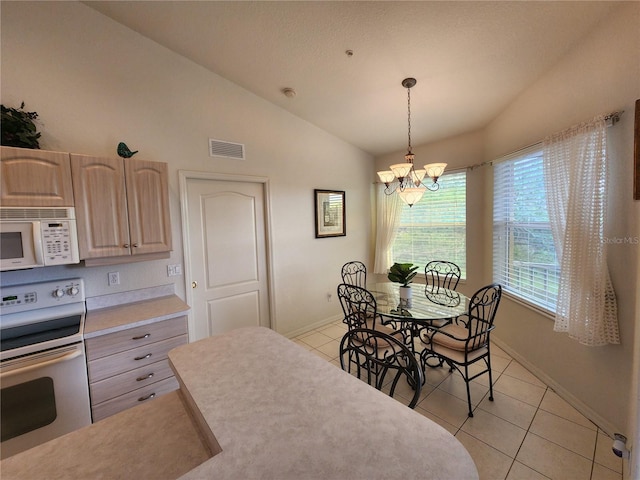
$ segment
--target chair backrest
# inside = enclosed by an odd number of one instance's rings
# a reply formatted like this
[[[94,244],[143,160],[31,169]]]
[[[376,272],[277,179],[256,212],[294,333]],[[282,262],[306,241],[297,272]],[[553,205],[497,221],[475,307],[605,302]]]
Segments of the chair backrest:
[[[354,285],[361,287],[366,287],[366,266],[362,262],[358,261],[352,261],[347,263],[342,266],[341,274],[343,283],[347,284]]]
[[[372,294],[364,288],[357,286],[344,283],[337,286],[337,293],[344,315],[344,322],[350,330],[356,328],[374,328],[377,311],[377,306],[376,301]]]
[[[407,404],[410,408],[414,408],[419,399],[423,382],[423,373],[412,351],[398,339],[381,331],[364,328],[357,328],[348,331],[343,337],[340,346],[340,359],[342,369],[356,376],[370,385]]]
[[[468,312],[469,322],[467,326],[470,337],[476,337],[473,341],[472,348],[478,348],[487,344],[490,330],[492,329],[498,306],[500,302],[502,291],[501,285],[494,283],[481,288],[470,299]]]
[[[460,279],[461,273],[459,266],[452,262],[438,260],[429,262],[425,267],[425,273],[426,285],[443,287],[448,289],[455,290]]]

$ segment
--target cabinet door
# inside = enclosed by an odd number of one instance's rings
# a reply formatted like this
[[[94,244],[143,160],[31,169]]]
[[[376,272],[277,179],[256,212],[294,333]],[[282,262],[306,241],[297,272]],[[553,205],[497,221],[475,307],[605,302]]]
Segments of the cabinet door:
[[[74,200],[69,157],[68,153],[45,151],[34,149],[7,147],[1,147],[1,184],[0,205],[5,206],[15,206],[26,207],[33,206],[74,207]]]
[[[124,160],[127,195],[127,203],[129,215],[129,228],[132,255],[171,251],[172,245],[168,193],[168,167],[166,163],[129,159]]]
[[[122,159],[101,158],[71,154],[71,166],[75,198],[80,259],[97,258],[126,255],[130,255],[126,200],[125,183]]]

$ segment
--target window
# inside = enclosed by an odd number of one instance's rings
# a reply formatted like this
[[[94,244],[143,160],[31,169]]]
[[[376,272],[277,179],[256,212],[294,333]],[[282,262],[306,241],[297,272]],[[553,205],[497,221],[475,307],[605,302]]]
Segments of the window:
[[[400,221],[396,237],[392,246],[392,257],[394,262],[410,262],[420,266],[423,270],[427,262],[434,260],[446,260],[454,262],[460,267],[462,278],[466,278],[466,171],[455,173],[446,174],[439,180],[440,188],[436,193],[427,191],[419,202],[410,207],[403,203]]]
[[[538,147],[494,165],[493,251],[493,279],[507,291],[518,297],[550,311],[555,311],[558,289],[559,268],[548,215],[543,171],[542,148]]]

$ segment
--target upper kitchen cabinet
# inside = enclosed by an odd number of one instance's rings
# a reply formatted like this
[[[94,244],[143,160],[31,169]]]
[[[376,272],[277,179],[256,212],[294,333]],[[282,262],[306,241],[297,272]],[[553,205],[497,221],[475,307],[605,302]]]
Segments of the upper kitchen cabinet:
[[[70,158],[68,153],[46,151],[34,149],[7,147],[2,146],[0,150],[1,157],[1,179],[0,202],[1,206],[22,207],[74,207],[74,198],[71,176]]]
[[[170,252],[172,245],[168,193],[168,168],[166,163],[132,159],[104,158],[71,154],[71,168],[75,198],[80,258],[88,264],[114,263],[146,259],[149,255]],[[102,263],[91,259],[109,259]]]

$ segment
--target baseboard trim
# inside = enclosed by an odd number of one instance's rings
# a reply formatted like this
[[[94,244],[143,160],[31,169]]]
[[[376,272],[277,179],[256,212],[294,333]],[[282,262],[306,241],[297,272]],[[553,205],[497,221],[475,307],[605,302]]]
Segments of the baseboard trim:
[[[533,365],[503,342],[497,338],[492,336],[491,341],[503,350],[519,363],[547,385],[557,394],[608,435],[612,438],[615,432],[623,432],[624,430],[616,426],[593,410],[551,378],[544,372]]]
[[[288,338],[293,338],[313,330],[329,324],[342,319],[343,315],[339,314],[337,315],[323,319],[295,330],[282,335]]]

